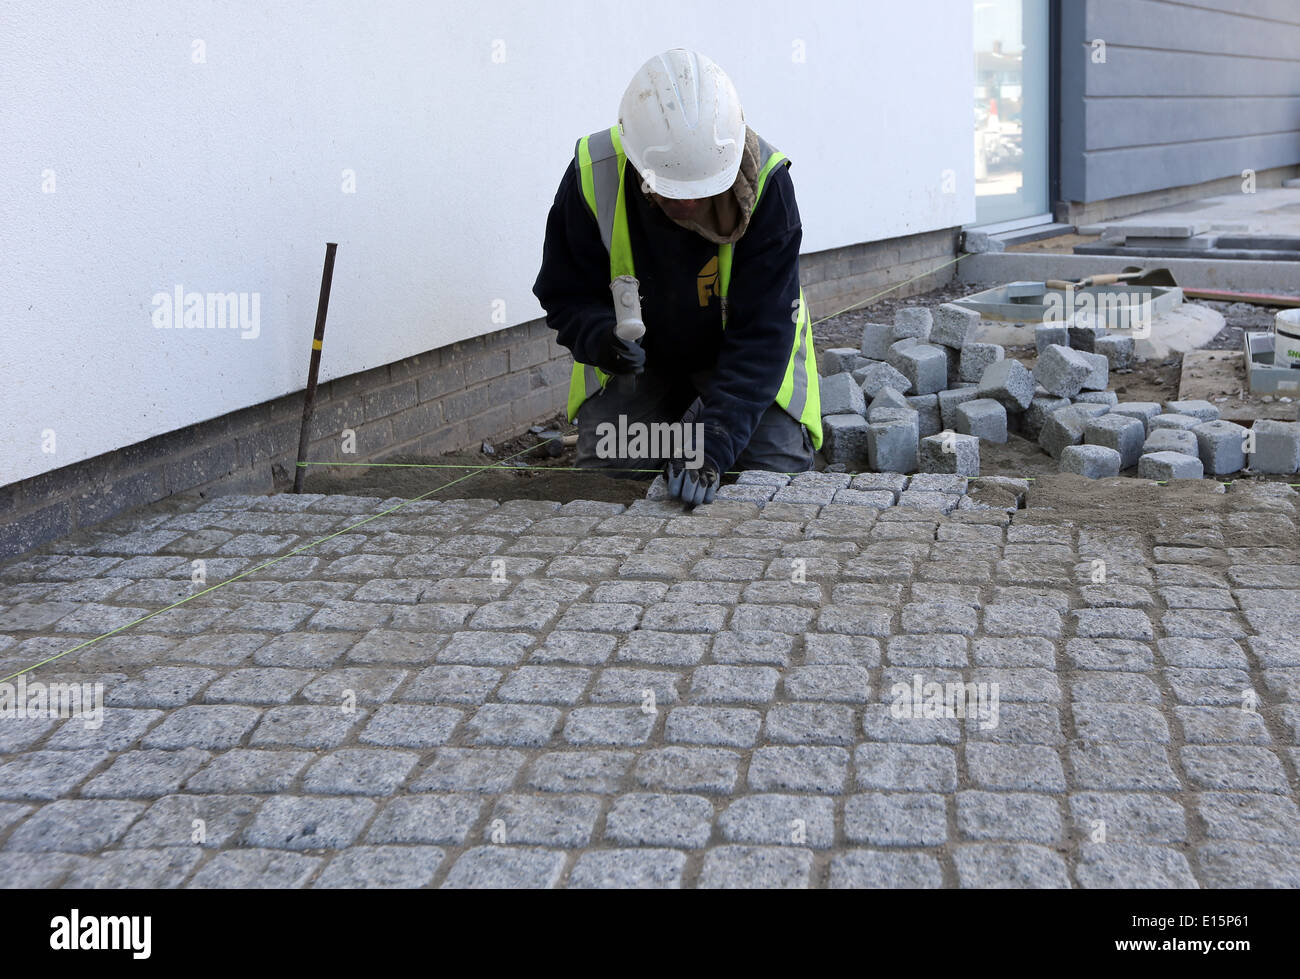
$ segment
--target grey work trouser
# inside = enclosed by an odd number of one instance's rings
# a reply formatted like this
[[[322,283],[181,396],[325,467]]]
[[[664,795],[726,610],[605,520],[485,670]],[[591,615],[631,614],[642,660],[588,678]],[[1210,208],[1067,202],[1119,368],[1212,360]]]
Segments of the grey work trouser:
[[[576,462],[579,467],[654,470],[663,468],[664,459],[602,457],[597,455],[598,426],[608,422],[618,428],[621,415],[625,425],[680,422],[692,407],[710,374],[671,376],[647,371],[638,376],[616,375],[610,378],[603,390],[586,401],[580,408],[577,419],[579,430]],[[746,447],[731,468],[736,471],[753,469],[789,473],[808,471],[814,467],[814,449],[807,428],[773,403],[764,412]],[[611,473],[615,476],[649,479],[654,473]]]

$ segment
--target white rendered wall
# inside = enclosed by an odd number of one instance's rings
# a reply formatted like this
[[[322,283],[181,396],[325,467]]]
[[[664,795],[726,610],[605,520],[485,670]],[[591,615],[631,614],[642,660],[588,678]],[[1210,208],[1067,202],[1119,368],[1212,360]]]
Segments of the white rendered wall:
[[[544,218],[576,137],[613,123],[622,89],[641,61],[670,45],[692,46],[708,53],[734,77],[752,126],[791,157],[808,252],[953,226],[972,221],[971,8],[966,0],[828,0],[701,4],[698,0],[433,3],[414,0],[279,2],[78,2],[6,4],[0,35],[0,485],[15,481],[302,388],[326,240],[340,242],[321,378],[345,375],[541,315],[530,290],[540,259]],[[179,287],[191,292],[257,294],[261,321],[255,339],[232,329],[156,329],[153,297]],[[345,170],[355,173],[355,193],[344,193]]]

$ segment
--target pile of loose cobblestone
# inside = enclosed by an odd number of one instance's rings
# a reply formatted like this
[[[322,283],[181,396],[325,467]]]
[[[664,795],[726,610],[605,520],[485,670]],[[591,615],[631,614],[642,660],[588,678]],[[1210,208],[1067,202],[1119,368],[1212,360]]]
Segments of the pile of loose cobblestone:
[[[916,306],[898,309],[893,325],[866,323],[860,349],[834,348],[823,354],[824,377],[821,383],[825,458],[831,466],[857,471],[980,474],[980,442],[1006,443],[1010,431],[1026,436],[1059,461],[1061,470],[1095,479],[1134,470],[1139,477],[1160,480],[1228,475],[1247,469],[1254,473],[1291,474],[1300,471],[1300,423],[1258,419],[1251,430],[1220,418],[1218,408],[1206,401],[1120,403],[1108,386],[1111,371],[1130,371],[1135,348],[1134,337],[1077,320],[1036,326],[1035,339],[1038,354],[1032,371],[997,344],[975,342],[980,314],[951,303],[933,309]]]
[[[0,719],[0,883],[19,886],[1115,887],[1300,886],[1300,601],[1294,493],[1285,486],[1199,481],[1135,502],[1116,481],[1112,506],[1069,506],[1081,481],[1001,487],[1006,505],[978,507],[979,481],[863,478],[743,482],[690,514],[676,504],[465,500],[409,503],[340,496],[225,497],[182,511],[152,506],[0,566],[0,677],[82,647],[25,675],[27,682],[104,684],[103,722],[32,716]],[[913,695],[929,689],[972,692],[984,709],[963,714]]]

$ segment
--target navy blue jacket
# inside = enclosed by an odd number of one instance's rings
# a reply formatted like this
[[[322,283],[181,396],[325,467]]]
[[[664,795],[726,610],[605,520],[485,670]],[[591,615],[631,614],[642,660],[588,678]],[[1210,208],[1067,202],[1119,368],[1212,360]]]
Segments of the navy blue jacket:
[[[774,403],[796,340],[794,317],[799,291],[798,258],[801,241],[801,224],[787,163],[774,167],[743,236],[734,244],[727,330],[722,329],[717,277],[700,274],[717,255],[719,245],[671,221],[640,189],[641,179],[630,163],[624,174],[629,231],[646,332],[642,340],[648,369],[659,373],[684,375],[711,370],[713,375],[702,394],[705,453],[721,472],[728,470],[745,448],[763,412]],[[571,162],[560,184],[547,221],[542,266],[533,288],[559,341],[580,362],[600,367],[602,344],[615,322],[611,293],[609,255],[600,238],[598,226],[583,197],[575,165]]]

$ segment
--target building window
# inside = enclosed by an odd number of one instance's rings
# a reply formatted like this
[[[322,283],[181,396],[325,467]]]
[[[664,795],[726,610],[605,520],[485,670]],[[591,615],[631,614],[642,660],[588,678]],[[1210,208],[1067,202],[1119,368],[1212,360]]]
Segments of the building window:
[[[1030,219],[1050,213],[1049,188],[1049,0],[974,0],[975,82],[974,92],[976,225],[986,225]]]

